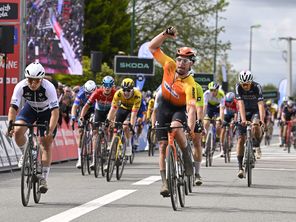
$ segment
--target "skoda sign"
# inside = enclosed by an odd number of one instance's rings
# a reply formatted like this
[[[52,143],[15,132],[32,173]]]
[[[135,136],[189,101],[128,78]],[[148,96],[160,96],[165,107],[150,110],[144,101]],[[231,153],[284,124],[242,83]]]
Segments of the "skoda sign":
[[[121,75],[136,75],[140,73],[143,75],[149,76],[153,76],[154,74],[154,59],[148,58],[139,58],[135,56],[115,56],[114,62],[115,64],[115,73]]]
[[[208,84],[213,81],[213,74],[196,73],[195,73],[194,76],[195,81],[201,85],[204,91],[208,89]]]

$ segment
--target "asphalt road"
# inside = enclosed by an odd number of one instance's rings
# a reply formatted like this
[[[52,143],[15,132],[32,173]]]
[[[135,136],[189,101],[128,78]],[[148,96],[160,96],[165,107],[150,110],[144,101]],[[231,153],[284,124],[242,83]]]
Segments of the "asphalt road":
[[[293,148],[291,153],[284,152],[277,144],[279,138],[274,138],[270,147],[262,147],[262,158],[256,164],[253,174],[253,183],[252,187],[247,187],[247,180],[237,178],[237,163],[235,153],[233,153],[231,163],[225,164],[223,159],[219,157],[214,158],[213,167],[207,168],[203,165],[201,173],[204,182],[202,186],[194,188],[194,192],[186,197],[186,207],[173,212],[169,198],[162,198],[159,194],[161,184],[158,167],[158,154],[154,157],[148,157],[147,152],[137,153],[134,164],[128,164],[120,181],[113,180],[109,183],[103,177],[96,178],[92,175],[82,176],[79,170],[75,169],[75,161],[52,165],[48,183],[49,191],[41,197],[40,204],[35,204],[32,197],[28,207],[22,207],[20,192],[20,171],[0,173],[0,221],[47,221],[84,221],[114,221],[118,222],[147,221],[177,221],[228,221],[241,221],[296,221],[296,152]]]

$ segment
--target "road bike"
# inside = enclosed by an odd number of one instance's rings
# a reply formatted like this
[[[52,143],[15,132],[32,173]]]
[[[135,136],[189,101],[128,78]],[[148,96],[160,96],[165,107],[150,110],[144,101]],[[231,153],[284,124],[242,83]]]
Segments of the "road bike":
[[[93,154],[92,132],[92,122],[88,119],[86,119],[82,124],[83,129],[83,133],[81,139],[81,163],[81,172],[83,176],[87,173],[86,172],[87,170],[88,174],[91,174],[90,164],[92,160]]]
[[[148,127],[147,138],[149,146],[148,147],[148,156],[154,156],[157,140],[156,139],[156,134],[155,130],[152,130],[152,126],[150,121],[148,124]]]
[[[114,129],[112,142],[111,142],[109,154],[107,168],[107,173],[106,180],[109,182],[112,178],[115,167],[116,167],[116,177],[119,181],[121,177],[125,166],[127,162],[127,158],[125,154],[126,152],[126,146],[124,132],[123,127],[124,125],[128,125],[129,126],[131,131],[133,131],[132,126],[129,124],[122,124],[124,123],[118,122],[114,122],[115,126]]]
[[[246,123],[247,127],[247,136],[246,140],[245,145],[244,159],[245,171],[247,178],[247,183],[248,187],[250,187],[252,183],[252,170],[255,166],[255,161],[256,161],[254,152],[253,148],[252,129],[252,122],[247,121],[249,122]]]
[[[211,120],[210,118],[210,124],[209,126],[207,135],[205,145],[205,149],[206,163],[206,167],[212,166],[213,158],[214,153],[216,148],[216,118],[212,118]]]
[[[225,163],[229,163],[231,158],[231,147],[233,136],[232,136],[233,134],[229,123],[227,122],[224,123],[225,127],[225,132],[223,145],[224,159]]]
[[[28,139],[28,144],[24,151],[23,158],[23,164],[21,168],[21,198],[23,206],[27,206],[29,202],[31,190],[33,187],[33,198],[35,203],[39,203],[41,197],[41,193],[39,189],[40,181],[42,173],[42,152],[37,137],[39,128],[46,128],[45,132],[48,133],[48,122],[44,122],[44,124],[24,124],[14,123],[10,120],[8,128],[8,133],[16,126],[23,126],[29,128]],[[34,129],[37,128],[37,134],[35,134]]]
[[[291,151],[291,146],[293,143],[294,148],[296,148],[296,131],[292,129],[295,127],[296,122],[294,121],[286,121],[287,126],[286,135],[286,145],[288,153],[292,152]]]
[[[164,130],[168,131],[168,144],[166,148],[166,175],[168,186],[171,202],[172,206],[175,211],[178,209],[178,198],[181,207],[185,207],[185,184],[186,186],[185,177],[185,170],[183,158],[181,149],[175,141],[176,132],[174,129],[182,128],[188,130],[188,127],[185,123],[183,126],[173,127],[169,126],[161,127],[157,127],[153,129],[157,130]]]

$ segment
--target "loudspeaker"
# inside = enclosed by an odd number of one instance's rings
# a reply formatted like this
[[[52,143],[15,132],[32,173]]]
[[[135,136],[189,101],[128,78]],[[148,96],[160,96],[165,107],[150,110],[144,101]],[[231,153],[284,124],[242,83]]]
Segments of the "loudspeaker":
[[[102,52],[98,51],[91,51],[91,70],[94,72],[99,72],[101,71],[101,67],[102,59],[103,55]]]
[[[0,53],[14,53],[14,26],[0,26]]]

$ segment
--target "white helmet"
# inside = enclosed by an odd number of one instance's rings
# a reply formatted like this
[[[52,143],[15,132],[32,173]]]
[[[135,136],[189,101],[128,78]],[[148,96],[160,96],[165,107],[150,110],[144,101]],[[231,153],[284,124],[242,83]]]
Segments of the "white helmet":
[[[240,72],[239,75],[239,83],[249,83],[253,81],[253,76],[251,72],[247,70],[244,70]]]
[[[45,74],[45,70],[43,66],[38,62],[34,62],[30,64],[26,67],[25,72],[25,77],[28,78],[40,79],[44,78]]]
[[[96,88],[97,87],[95,82],[92,80],[88,80],[84,85],[85,92],[88,93],[92,93]]]
[[[288,107],[292,108],[294,104],[292,100],[288,100],[287,105]]]

